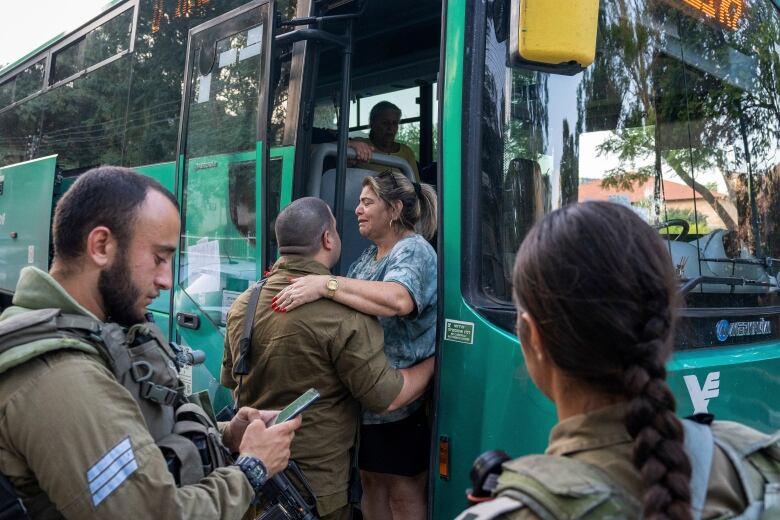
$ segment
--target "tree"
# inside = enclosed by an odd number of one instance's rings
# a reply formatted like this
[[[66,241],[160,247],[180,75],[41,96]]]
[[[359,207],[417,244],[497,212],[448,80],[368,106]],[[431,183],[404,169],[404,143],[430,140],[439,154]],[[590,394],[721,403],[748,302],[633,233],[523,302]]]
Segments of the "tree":
[[[748,185],[735,182],[740,175],[765,176],[774,165],[774,154],[780,135],[780,77],[775,46],[778,39],[778,17],[766,1],[751,4],[751,15],[734,31],[708,25],[701,20],[665,3],[652,4],[648,14],[646,3],[633,0],[614,0],[602,12],[599,29],[603,42],[596,65],[587,71],[582,85],[583,111],[591,129],[611,129],[611,135],[599,148],[600,154],[617,158],[619,165],[608,172],[602,184],[607,187],[624,187],[653,178],[660,179],[665,170],[671,170],[710,205],[729,229],[749,230],[742,216],[751,214],[749,198],[738,194]],[[728,192],[728,203],[737,206],[740,219],[735,221],[722,199],[714,196],[709,186],[697,179],[697,172],[720,171]],[[587,96],[591,92],[606,92],[620,101],[620,110],[607,114],[598,109],[601,96]],[[767,196],[755,191],[751,197]]]
[[[401,125],[396,136],[396,141],[408,145],[414,152],[416,157],[419,159],[420,155],[420,125],[416,122]],[[433,140],[433,156],[435,159],[438,155],[437,125],[434,123],[432,131],[434,137]]]

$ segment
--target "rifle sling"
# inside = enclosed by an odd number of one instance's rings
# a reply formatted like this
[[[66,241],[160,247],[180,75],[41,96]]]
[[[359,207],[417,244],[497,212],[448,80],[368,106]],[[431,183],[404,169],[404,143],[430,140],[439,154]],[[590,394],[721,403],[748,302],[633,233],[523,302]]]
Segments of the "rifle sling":
[[[249,370],[249,362],[251,358],[252,337],[256,311],[259,300],[261,290],[267,281],[265,277],[254,285],[246,311],[242,335],[239,341],[239,356],[234,366],[233,371],[234,375],[239,375],[239,382],[237,387],[235,407],[236,412],[240,407],[240,401],[243,376],[248,374]]]

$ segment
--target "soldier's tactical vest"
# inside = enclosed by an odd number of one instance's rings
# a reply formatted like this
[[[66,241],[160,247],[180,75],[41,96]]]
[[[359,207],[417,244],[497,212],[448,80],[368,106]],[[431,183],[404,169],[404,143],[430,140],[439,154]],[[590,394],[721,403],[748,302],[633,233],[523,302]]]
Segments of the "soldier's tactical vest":
[[[222,444],[207,395],[185,396],[178,374],[176,356],[158,328],[150,323],[138,324],[127,330],[116,324],[100,322],[86,316],[64,314],[58,309],[44,309],[29,311],[19,310],[0,322],[0,374],[35,357],[57,350],[72,349],[101,355],[118,381],[135,399],[154,440],[164,454],[178,485],[194,484],[216,468],[229,464],[230,455]]]
[[[591,464],[562,456],[537,455],[524,457],[505,463],[495,491],[496,499],[468,508],[456,520],[488,520],[526,508],[543,520],[633,519],[642,517],[642,504],[638,499],[625,492],[620,483],[615,482],[601,469]],[[686,441],[685,448],[691,462],[692,517],[700,520],[705,500],[715,445],[722,449],[735,468],[748,501],[747,509],[733,518],[741,520],[759,520],[780,519],[780,431],[770,436],[733,422],[716,421],[710,427],[684,419]]]

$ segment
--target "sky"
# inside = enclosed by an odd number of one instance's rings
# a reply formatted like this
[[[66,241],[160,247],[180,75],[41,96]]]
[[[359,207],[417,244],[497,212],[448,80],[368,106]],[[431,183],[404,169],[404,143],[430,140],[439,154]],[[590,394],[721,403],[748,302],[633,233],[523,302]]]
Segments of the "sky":
[[[87,21],[102,10],[109,0],[0,0],[0,66],[10,63],[23,56],[59,33],[70,30]]]

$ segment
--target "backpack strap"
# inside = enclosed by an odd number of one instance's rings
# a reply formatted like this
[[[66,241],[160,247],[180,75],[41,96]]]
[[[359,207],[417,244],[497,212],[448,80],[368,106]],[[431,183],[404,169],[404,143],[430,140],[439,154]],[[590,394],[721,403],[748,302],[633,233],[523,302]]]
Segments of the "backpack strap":
[[[169,471],[173,474],[178,485],[187,485],[196,484],[204,477],[202,459],[198,448],[191,439],[182,435],[176,433],[172,433],[155,442],[165,456]]]
[[[729,459],[738,476],[748,502],[748,508],[737,518],[741,520],[764,518],[780,518],[780,445],[780,431],[768,435],[738,423],[727,421],[715,421],[712,426],[716,444],[722,449]]]
[[[690,483],[691,489],[691,507],[693,520],[699,520],[702,514],[707,494],[715,445],[713,436],[710,426],[698,423],[689,419],[682,419],[682,423],[684,430],[684,449],[690,460],[692,471]]]
[[[37,357],[53,351],[67,349],[77,350],[92,354],[99,354],[106,360],[105,352],[97,345],[102,324],[86,316],[62,315],[60,309],[53,308],[26,311],[24,310],[10,314],[0,322],[0,374]]]
[[[602,470],[594,465],[566,457],[545,455],[532,455],[513,460],[502,465],[504,470],[499,478],[496,492],[497,496],[508,496],[521,502],[542,520],[573,519],[588,517],[597,518],[619,517],[634,518],[641,518],[642,506],[637,499],[629,495]]]
[[[15,345],[12,341],[19,332],[51,321],[60,313],[60,309],[51,308],[16,313],[11,317],[0,321],[0,335],[3,339],[2,347],[0,347],[0,353]]]

